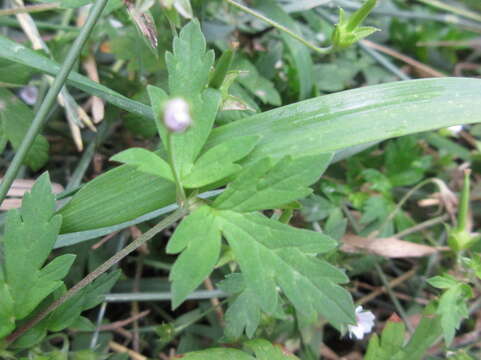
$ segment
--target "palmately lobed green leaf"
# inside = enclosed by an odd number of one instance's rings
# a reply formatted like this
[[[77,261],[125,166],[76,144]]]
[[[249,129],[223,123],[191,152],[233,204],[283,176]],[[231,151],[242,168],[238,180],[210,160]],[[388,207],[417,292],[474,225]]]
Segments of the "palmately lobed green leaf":
[[[182,28],[178,37],[175,37],[173,41],[173,52],[166,53],[166,60],[168,72],[169,90],[171,96],[179,96],[188,98],[199,95],[203,91],[207,84],[210,71],[213,65],[215,56],[213,50],[206,51],[206,41],[200,27],[200,23],[196,20],[194,20]]]
[[[55,215],[55,200],[51,190],[51,185],[47,174],[45,173],[37,181],[33,187],[31,193],[24,196],[21,209],[9,211],[7,215],[4,240],[5,246],[5,279],[9,286],[11,295],[15,302],[15,315],[18,320],[28,316],[42,300],[62,284],[61,280],[70,267],[74,259],[74,255],[65,255],[54,260],[43,268],[42,267],[50,253],[57,238],[61,223],[61,215]]]
[[[206,43],[198,22],[194,20],[185,26],[174,40],[173,52],[165,54],[169,76],[169,96],[162,89],[152,86],[147,87],[156,123],[164,146],[167,150],[167,143],[173,161],[181,179],[188,175],[192,170],[194,164],[210,133],[221,102],[221,93],[217,90],[207,88],[209,71],[214,61],[214,51],[206,51]],[[169,134],[163,123],[164,107],[168,98],[175,98],[180,97],[186,101],[189,105],[192,124],[185,132]]]
[[[277,286],[279,286],[298,311],[312,317],[319,314],[326,318],[332,325],[338,328],[349,323],[355,323],[354,306],[351,297],[348,292],[337,284],[348,282],[345,274],[333,266],[324,261],[312,256],[312,253],[328,251],[336,245],[335,241],[322,234],[293,228],[266,218],[258,213],[242,214],[231,211],[218,211],[218,224],[232,249],[239,264],[247,285],[258,297],[261,308],[268,313],[273,313],[277,307],[278,297]]]

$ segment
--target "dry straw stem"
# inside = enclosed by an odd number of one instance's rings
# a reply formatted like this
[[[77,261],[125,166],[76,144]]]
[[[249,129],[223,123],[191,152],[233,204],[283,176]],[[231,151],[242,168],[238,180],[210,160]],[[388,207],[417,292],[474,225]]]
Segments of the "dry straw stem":
[[[54,9],[58,9],[60,7],[60,3],[56,2],[52,3],[48,3],[35,5],[24,6],[23,4],[17,7],[12,8],[8,9],[0,9],[0,16],[4,16],[13,15],[24,13],[33,13],[46,11]]]
[[[95,128],[90,119],[83,109],[78,105],[72,96],[71,96],[66,87],[63,87],[57,98],[57,101],[60,106],[65,108],[70,130],[75,144],[79,151],[83,151],[83,144],[79,127],[83,122],[90,128],[95,131]],[[51,54],[50,50],[43,40],[33,19],[28,13],[18,13],[16,16],[24,32],[32,44],[33,49],[45,51],[47,54]],[[23,0],[12,0],[12,3],[19,7],[23,7],[24,5]],[[51,86],[54,80],[51,76],[45,75],[45,77]]]
[[[412,58],[402,54],[401,53],[389,48],[373,42],[369,40],[361,40],[360,42],[365,45],[371,48],[388,55],[406,63],[416,69],[425,77],[446,77],[446,75],[436,70],[431,67]]]

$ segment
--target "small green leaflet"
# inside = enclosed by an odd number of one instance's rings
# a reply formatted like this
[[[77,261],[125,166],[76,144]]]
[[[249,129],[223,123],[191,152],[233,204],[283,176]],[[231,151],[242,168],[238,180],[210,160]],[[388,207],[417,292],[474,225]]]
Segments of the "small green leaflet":
[[[0,324],[6,322],[11,323],[12,319],[21,320],[27,316],[50,294],[63,284],[61,280],[68,272],[76,256],[68,254],[57,257],[45,266],[43,266],[49,255],[57,238],[61,223],[61,215],[55,215],[55,198],[51,191],[51,186],[47,172],[37,180],[30,194],[25,194],[20,211],[16,209],[8,212],[5,226],[4,247],[5,254],[4,279],[0,283],[0,291],[4,292],[7,299],[13,299],[13,307],[7,300],[6,305],[2,305],[1,312],[5,317],[1,319]],[[7,311],[9,307],[12,311]]]
[[[0,143],[4,143],[8,140],[15,150],[19,147],[28,130],[34,116],[33,111],[8,90],[0,88]],[[39,135],[35,139],[30,150],[25,158],[24,163],[29,166],[32,170],[38,170],[45,164],[48,159],[49,144],[43,136]],[[3,151],[3,146],[0,151]]]
[[[448,274],[443,276],[438,276],[428,279],[428,283],[433,286],[445,290],[439,300],[438,306],[436,313],[440,315],[444,338],[447,346],[450,345],[454,337],[456,330],[460,328],[461,321],[469,316],[469,311],[467,305],[467,300],[473,296],[473,292],[470,286],[457,280]]]
[[[185,133],[175,133],[170,135],[171,148],[173,161],[181,178],[185,177],[191,170],[196,159],[205,143],[213,125],[221,100],[220,91],[207,88],[209,71],[214,61],[214,54],[212,50],[206,52],[206,41],[201,31],[199,22],[195,20],[185,26],[174,40],[173,53],[166,53],[166,60],[168,71],[169,97],[180,97],[189,103],[193,124]],[[164,146],[168,144],[167,131],[162,122],[163,114],[163,108],[168,97],[162,89],[149,85],[148,90],[153,111]]]
[[[170,181],[174,182],[172,171],[168,163],[155,153],[142,148],[131,148],[117,154],[110,158],[111,161],[115,161],[130,165],[135,166],[137,170],[163,178]]]
[[[220,254],[221,242],[220,230],[215,226],[215,217],[209,206],[202,206],[193,212],[182,221],[169,241],[167,248],[168,254],[183,252],[176,260],[170,273],[170,279],[173,283],[172,288],[173,293],[172,304],[174,309],[211,273],[217,262]]]
[[[404,344],[405,330],[405,326],[403,322],[399,321],[388,321],[384,329],[380,338],[375,334],[371,337],[366,355],[364,360],[388,360],[392,359],[393,355],[399,352]]]
[[[245,157],[251,152],[260,138],[256,136],[243,136],[226,141],[210,149],[200,156],[190,174],[185,177],[182,181],[183,185],[188,188],[198,188],[216,182],[241,170],[243,168],[235,162]]]
[[[213,206],[219,209],[227,209],[242,212],[278,208],[287,203],[309,195],[312,191],[308,186],[314,183],[321,175],[329,164],[331,159],[331,154],[323,154],[314,156],[307,156],[294,159],[288,155],[276,163],[271,158],[264,158],[245,168],[229,186],[226,191],[215,200]]]
[[[217,286],[230,295],[235,295],[225,314],[225,327],[224,332],[227,339],[238,339],[244,331],[249,338],[252,338],[261,320],[261,309],[255,293],[251,289],[246,287],[242,274],[238,273],[227,275],[225,280],[221,281]],[[278,309],[274,315],[279,318],[285,318],[280,303]]]
[[[226,348],[214,348],[185,354],[183,359],[188,360],[267,360],[294,360],[298,359],[297,356],[285,354],[280,347],[272,345],[271,343],[263,339],[256,339],[248,341],[244,344],[246,348],[254,352],[255,357],[239,350]]]

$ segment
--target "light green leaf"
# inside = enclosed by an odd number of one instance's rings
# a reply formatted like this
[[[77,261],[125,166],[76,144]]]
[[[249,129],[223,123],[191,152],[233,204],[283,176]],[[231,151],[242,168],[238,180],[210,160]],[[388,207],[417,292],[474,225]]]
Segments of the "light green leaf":
[[[448,289],[457,286],[460,282],[457,280],[452,276],[448,274],[445,274],[441,276],[436,276],[428,279],[427,282],[432,286],[441,289]]]
[[[33,111],[8,90],[0,87],[0,126],[3,131],[0,131],[12,145],[14,149],[18,149],[30,126],[34,116]],[[43,136],[39,135],[35,139],[23,162],[35,171],[39,169],[48,161],[48,155],[49,145],[47,141]]]
[[[384,329],[380,338],[375,333],[370,339],[367,352],[364,360],[392,360],[393,356],[401,350],[404,342],[405,334],[405,325],[400,321],[388,321]]]
[[[436,312],[441,316],[441,324],[445,341],[448,347],[450,345],[454,337],[456,330],[460,328],[461,321],[469,316],[469,311],[467,305],[467,300],[473,296],[472,288],[465,284],[460,283],[444,292],[440,298],[438,308]]]
[[[251,163],[269,156],[279,159],[287,155],[299,157],[338,151],[355,146],[362,149],[362,144],[458,124],[481,122],[481,80],[462,78],[440,78],[408,81],[370,86],[315,98],[251,116],[213,130],[205,148],[210,148],[240,135],[261,135],[261,139],[251,154],[240,164]],[[77,231],[97,228],[127,221],[167,205],[175,201],[175,188],[168,181],[154,181],[152,176],[121,167],[112,170],[96,178],[76,194],[72,202],[60,212],[64,217],[63,232]],[[0,36],[0,57],[3,50]]]
[[[313,84],[312,78],[313,70],[313,65],[309,50],[307,47],[289,35],[281,31],[281,36],[288,49],[293,60],[293,66],[297,72],[299,87],[299,99],[301,100],[307,98],[311,95]],[[279,5],[275,0],[256,0],[254,3],[257,10],[261,11],[265,15],[271,19],[285,26],[298,35],[302,36],[301,32],[297,24]]]
[[[11,333],[15,328],[15,320],[14,305],[14,301],[10,293],[8,285],[4,281],[0,281],[0,335],[0,339]]]
[[[98,305],[104,300],[104,296],[113,286],[117,281],[120,275],[120,270],[118,270],[102,275],[92,283],[81,290],[69,300],[56,309],[45,319],[37,326],[53,331],[60,331],[71,326],[78,321],[83,311],[90,309]],[[57,291],[57,298],[62,295],[68,290],[64,287]]]
[[[11,296],[14,300],[15,317],[21,320],[32,312],[41,301],[56,289],[62,285],[62,280],[73,261],[74,255],[65,255],[57,258],[43,268],[42,267],[50,253],[56,240],[61,223],[61,216],[54,215],[55,207],[54,196],[51,192],[51,185],[47,174],[45,173],[37,181],[33,187],[31,193],[24,196],[21,210],[10,210],[7,215],[4,240],[5,248],[5,279],[9,287]]]
[[[292,360],[299,359],[293,355],[289,355],[285,354],[279,346],[274,346],[269,342],[263,339],[255,339],[246,342],[245,346],[250,349],[253,350],[256,356],[256,359],[261,360],[288,360],[288,359]]]
[[[268,158],[259,161],[245,168],[228,187],[226,191],[214,201],[213,206],[219,209],[228,209],[243,212],[276,208],[297,199],[302,198],[310,194],[311,190],[308,186],[315,182],[325,170],[331,159],[330,153],[314,156],[310,156],[294,159],[290,157],[286,157],[280,160],[274,165],[272,160]]]
[[[159,177],[174,182],[172,171],[168,163],[155,153],[142,148],[130,148],[119,153],[111,157],[110,160],[119,162],[133,166],[139,171]]]
[[[284,353],[280,347],[273,345],[269,342],[263,339],[255,339],[246,342],[245,344],[246,348],[250,349],[255,353],[255,357],[251,356],[246,353],[239,350],[226,348],[213,348],[206,350],[188,353],[184,355],[183,359],[188,360],[294,360],[299,359],[293,355],[288,355]]]
[[[226,348],[210,348],[210,349],[188,353],[184,355],[183,359],[186,360],[246,360],[254,360],[256,359],[247,354],[239,350]]]
[[[278,297],[276,286],[280,287],[286,296],[298,311],[310,317],[320,314],[335,326],[339,328],[342,324],[355,323],[354,306],[349,293],[337,284],[349,281],[344,273],[322,260],[316,258],[310,255],[331,250],[338,244],[333,240],[320,233],[297,229],[267,218],[258,213],[242,214],[230,211],[218,211],[217,222],[233,251],[242,271],[246,284],[256,295],[263,310],[268,313],[273,313],[277,307]]]
[[[241,170],[241,166],[234,163],[243,158],[249,154],[260,139],[256,136],[248,136],[235,138],[211,148],[206,152],[197,160],[191,173],[182,180],[183,185],[188,188],[198,188],[218,181]]]
[[[221,245],[221,237],[220,232],[215,223],[215,216],[212,211],[208,206],[202,206],[185,218],[177,228],[169,242],[166,249],[167,253],[182,253],[176,260],[170,273],[169,277],[172,282],[172,305],[174,309],[194,290],[198,287],[213,270],[219,258]]]

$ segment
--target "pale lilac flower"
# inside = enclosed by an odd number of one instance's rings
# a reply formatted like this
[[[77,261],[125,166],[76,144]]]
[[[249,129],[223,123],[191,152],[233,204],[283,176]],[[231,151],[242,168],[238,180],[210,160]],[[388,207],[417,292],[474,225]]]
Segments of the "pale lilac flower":
[[[370,311],[363,311],[362,306],[358,306],[355,310],[356,320],[356,325],[348,325],[349,338],[352,338],[353,336],[359,340],[361,340],[364,336],[364,334],[370,333],[374,325],[375,315]]]
[[[38,91],[37,87],[29,85],[20,89],[18,96],[27,104],[29,105],[33,105],[36,103],[38,95]]]
[[[175,98],[168,101],[165,106],[164,117],[164,124],[170,131],[175,132],[182,132],[186,130],[192,123],[189,106],[185,100],[181,98]]]

